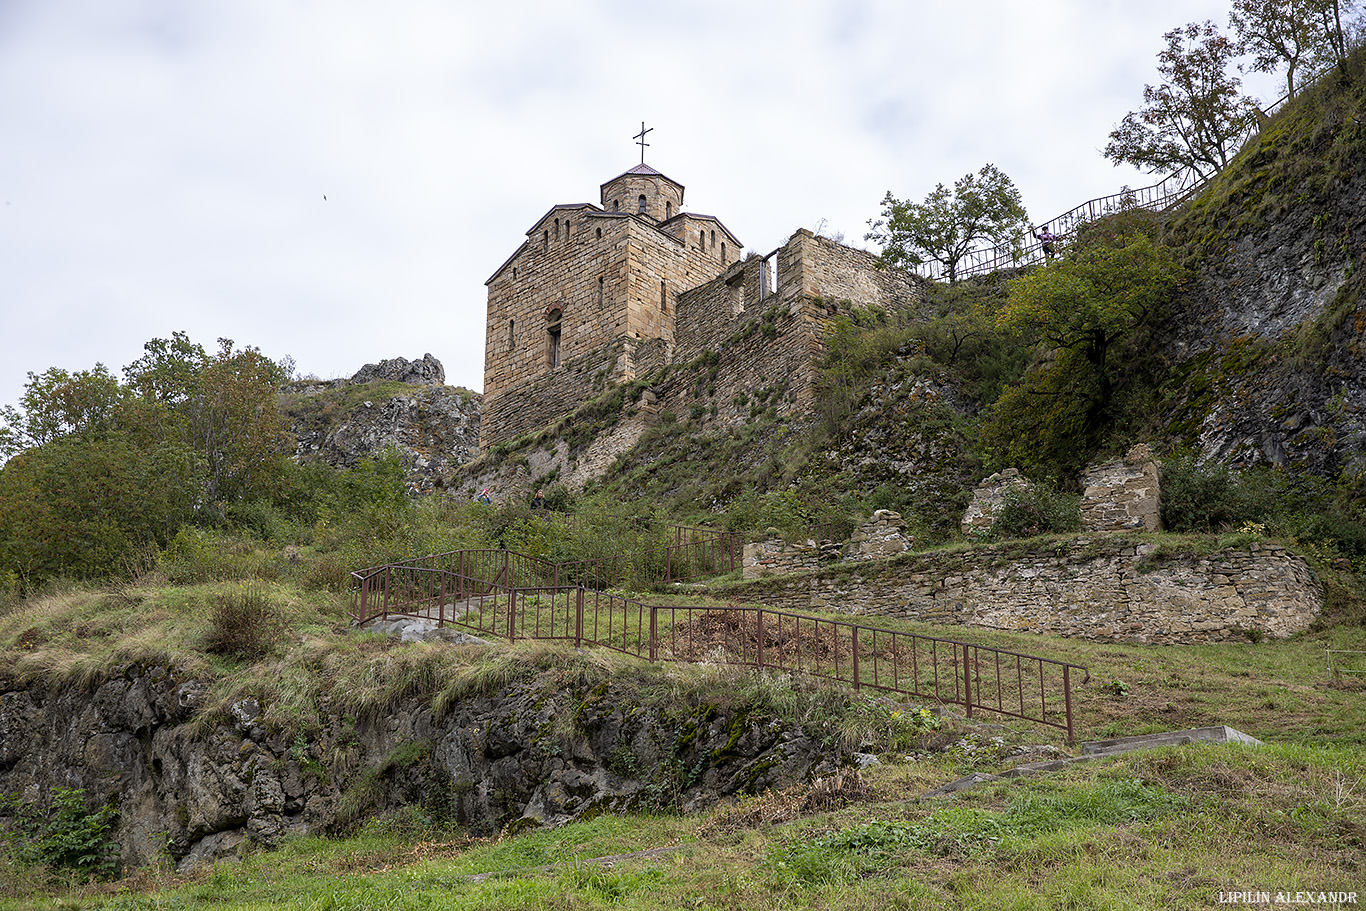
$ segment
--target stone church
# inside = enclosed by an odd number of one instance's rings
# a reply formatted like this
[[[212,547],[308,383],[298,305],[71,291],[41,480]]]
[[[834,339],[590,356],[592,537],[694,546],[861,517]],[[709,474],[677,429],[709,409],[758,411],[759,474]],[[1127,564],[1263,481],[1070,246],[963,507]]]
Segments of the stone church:
[[[530,227],[518,249],[488,279],[485,373],[480,447],[483,451],[546,425],[616,383],[646,377],[659,368],[704,357],[747,357],[747,369],[730,371],[738,388],[782,380],[785,408],[808,408],[824,325],[840,305],[879,305],[890,309],[912,307],[920,302],[920,278],[878,267],[876,256],[800,230],[773,253],[741,256],[742,243],[719,218],[684,210],[684,186],[643,162],[600,185],[600,203],[555,204]],[[727,343],[751,335],[758,319],[766,330],[746,347]]]

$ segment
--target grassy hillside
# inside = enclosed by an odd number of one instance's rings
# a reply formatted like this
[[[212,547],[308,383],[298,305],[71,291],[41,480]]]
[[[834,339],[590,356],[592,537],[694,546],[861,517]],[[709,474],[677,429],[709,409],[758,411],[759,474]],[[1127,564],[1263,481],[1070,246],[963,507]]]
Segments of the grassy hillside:
[[[1219,889],[1348,889],[1360,880],[1366,825],[1366,738],[1361,723],[1366,677],[1328,675],[1325,648],[1366,651],[1359,599],[1335,582],[1325,627],[1288,641],[1237,645],[1140,647],[1013,633],[888,624],[1088,665],[1091,681],[1078,688],[1079,737],[1094,738],[1224,723],[1269,741],[1271,747],[1181,747],[922,801],[919,795],[970,772],[993,772],[1064,749],[1056,733],[1022,724],[947,715],[937,730],[916,722],[913,708],[836,694],[810,685],[713,668],[661,667],[541,645],[477,648],[376,639],[346,630],[343,599],[311,586],[314,555],[295,562],[240,541],[241,578],[172,585],[159,571],[124,586],[69,588],[15,605],[0,621],[0,657],[12,671],[12,685],[82,685],[131,663],[171,663],[210,684],[202,715],[209,724],[245,695],[261,700],[266,725],[306,737],[323,705],[359,717],[380,717],[402,699],[443,703],[531,676],[630,681],[641,699],[740,704],[794,720],[882,760],[857,776],[759,796],[700,815],[606,815],[549,831],[476,841],[419,807],[394,807],[336,838],[294,838],[278,848],[180,876],[152,867],[111,883],[78,883],[7,854],[0,883],[0,908],[128,908],[619,907],[919,907],[929,900],[973,907],[1209,907]],[[255,605],[253,627],[242,629],[241,604]],[[279,570],[269,585],[256,574],[273,562]]]

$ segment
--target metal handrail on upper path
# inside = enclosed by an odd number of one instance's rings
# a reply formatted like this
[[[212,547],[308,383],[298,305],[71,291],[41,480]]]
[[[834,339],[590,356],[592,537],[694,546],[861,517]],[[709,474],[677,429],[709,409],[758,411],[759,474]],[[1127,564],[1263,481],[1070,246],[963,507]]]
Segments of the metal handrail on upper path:
[[[1036,231],[1048,230],[1059,241],[1075,232],[1078,226],[1126,208],[1136,207],[1162,212],[1183,203],[1197,194],[1219,173],[1203,176],[1191,168],[1182,168],[1153,185],[1134,189],[1125,186],[1117,193],[1092,199],[1036,227]],[[971,251],[956,265],[955,277],[960,279],[1007,269],[1016,269],[1048,261],[1043,243],[1032,237],[1030,242],[1020,245],[1007,243]],[[1286,94],[1259,113],[1258,122],[1238,138],[1239,151],[1260,131],[1260,121],[1284,105],[1290,96]],[[943,280],[948,271],[941,262],[934,260],[914,266],[912,271],[930,280]]]

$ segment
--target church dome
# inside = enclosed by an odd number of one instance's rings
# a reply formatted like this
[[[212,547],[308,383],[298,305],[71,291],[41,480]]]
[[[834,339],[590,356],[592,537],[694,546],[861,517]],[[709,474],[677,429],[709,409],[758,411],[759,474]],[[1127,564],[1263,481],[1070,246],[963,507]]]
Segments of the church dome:
[[[605,211],[642,215],[658,222],[666,220],[682,212],[684,186],[643,162],[601,185],[601,203]]]

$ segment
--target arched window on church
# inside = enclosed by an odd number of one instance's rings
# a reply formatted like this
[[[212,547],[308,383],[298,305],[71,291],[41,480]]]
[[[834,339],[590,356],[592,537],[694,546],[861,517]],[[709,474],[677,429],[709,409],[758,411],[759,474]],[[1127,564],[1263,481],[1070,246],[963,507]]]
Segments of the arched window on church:
[[[549,232],[548,229],[543,232],[543,250],[548,252],[550,239]]]
[[[716,247],[716,238],[714,229],[711,233],[711,246],[714,251]]]
[[[619,211],[619,200],[612,200],[612,211],[616,212]]]
[[[643,194],[638,197],[638,214],[646,214],[647,210],[647,197]]]
[[[597,303],[600,308],[604,304],[605,296],[605,281],[604,277],[600,276],[597,281]]]
[[[666,200],[666,205],[665,210],[666,220],[672,217],[672,203]]]
[[[510,319],[508,323],[508,350],[511,351],[515,348],[515,320]]]
[[[596,231],[596,238],[601,241],[602,238],[602,228],[597,228]]]
[[[660,301],[661,311],[666,311],[667,307],[667,284],[665,280],[661,280],[660,285]]]
[[[721,246],[721,264],[725,266],[726,260],[726,245],[724,241],[722,241]]]
[[[548,354],[549,365],[552,369],[559,366],[561,358],[561,333],[562,311],[557,308],[550,310],[547,316]]]
[[[555,219],[554,224],[554,238],[557,243],[560,238],[560,223],[559,219]]]
[[[698,246],[701,252],[705,253],[706,249],[706,236],[705,231],[699,230]]]

